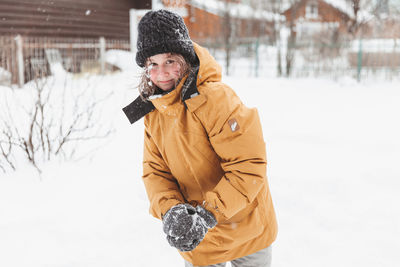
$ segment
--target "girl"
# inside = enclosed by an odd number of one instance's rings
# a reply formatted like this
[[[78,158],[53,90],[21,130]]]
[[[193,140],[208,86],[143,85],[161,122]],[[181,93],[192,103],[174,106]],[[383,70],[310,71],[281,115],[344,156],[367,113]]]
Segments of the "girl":
[[[139,86],[140,96],[123,110],[132,124],[144,116],[145,127],[143,165],[143,179],[150,202],[150,214],[163,221],[163,229],[170,245],[177,248],[185,261],[185,266],[224,266],[229,260],[233,266],[270,266],[271,258],[271,245],[277,236],[277,226],[275,214],[266,176],[266,162],[265,145],[257,110],[246,108],[231,88],[221,82],[221,68],[207,50],[191,41],[182,18],[178,15],[167,10],[149,11],[141,20],[138,26],[138,35],[136,61],[139,66],[145,69]]]

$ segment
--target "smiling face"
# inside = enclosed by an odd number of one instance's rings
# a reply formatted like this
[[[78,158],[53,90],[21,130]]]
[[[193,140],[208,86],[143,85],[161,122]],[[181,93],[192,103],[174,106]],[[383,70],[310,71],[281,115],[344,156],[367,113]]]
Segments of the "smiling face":
[[[163,91],[167,91],[173,89],[176,85],[177,81],[181,78],[182,68],[177,55],[173,55],[169,53],[162,53],[164,54],[159,54],[149,57],[146,63],[146,68],[152,82]]]

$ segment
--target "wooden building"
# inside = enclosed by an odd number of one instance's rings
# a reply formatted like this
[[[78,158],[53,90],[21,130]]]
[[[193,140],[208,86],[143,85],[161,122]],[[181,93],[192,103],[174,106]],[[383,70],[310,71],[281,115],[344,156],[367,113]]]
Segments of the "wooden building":
[[[138,9],[151,9],[151,0],[0,0],[0,35],[15,35],[19,34],[23,36],[75,37],[94,38],[99,38],[100,36],[111,39],[120,39],[129,40],[129,10],[133,8]]]
[[[129,40],[129,9],[151,9],[153,0],[0,0],[0,35],[13,35],[32,36],[95,38],[104,37],[108,39],[120,39]],[[160,7],[173,9],[182,15],[193,39],[198,41],[206,38],[215,39],[227,34],[227,30],[236,37],[240,38],[265,36],[270,34],[274,19],[270,13],[254,10],[249,12],[249,6],[244,5],[241,0],[229,0],[225,1],[217,0],[202,1],[198,0],[158,0]],[[206,5],[212,1],[212,5]]]
[[[321,0],[299,0],[283,13],[286,18],[287,27],[288,26],[293,29],[298,38],[305,37],[323,32],[329,32],[337,34],[347,34],[350,21],[351,23],[351,18],[349,14],[325,1]]]
[[[199,0],[162,0],[163,6],[177,12],[183,17],[188,28],[192,39],[199,43],[220,43],[228,38],[232,38],[239,42],[242,41],[253,42],[259,38],[268,38],[272,35],[274,22],[278,20],[283,20],[282,16],[263,10],[256,10],[242,0],[209,0],[205,1]]]
[[[101,59],[106,49],[117,49],[130,50],[130,9],[151,9],[153,0],[0,0],[0,70],[11,74],[11,83],[20,85],[39,76],[51,74],[52,70],[50,63],[55,61],[62,65],[64,71],[72,72],[93,71],[104,71],[104,63]]]

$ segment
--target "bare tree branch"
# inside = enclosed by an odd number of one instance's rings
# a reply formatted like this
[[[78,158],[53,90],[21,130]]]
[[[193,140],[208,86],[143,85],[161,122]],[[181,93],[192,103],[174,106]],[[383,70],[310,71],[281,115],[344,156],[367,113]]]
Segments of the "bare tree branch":
[[[22,101],[18,97],[23,91],[18,94],[9,94],[9,99],[5,99],[1,109],[5,109],[0,118],[0,124],[4,130],[0,134],[0,169],[5,172],[9,169],[15,170],[17,168],[13,155],[19,151],[36,169],[41,174],[41,164],[56,157],[67,160],[72,159],[77,154],[80,143],[107,138],[113,133],[113,129],[104,129],[104,122],[100,116],[101,105],[110,97],[112,92],[100,97],[98,92],[91,94],[99,84],[88,78],[87,80],[80,79],[77,86],[73,84],[74,80],[70,78],[65,78],[62,88],[56,87],[54,78],[40,78],[34,80],[33,96]],[[11,110],[15,110],[21,117],[11,116]],[[8,101],[13,101],[12,109]],[[30,89],[24,89],[28,95]]]

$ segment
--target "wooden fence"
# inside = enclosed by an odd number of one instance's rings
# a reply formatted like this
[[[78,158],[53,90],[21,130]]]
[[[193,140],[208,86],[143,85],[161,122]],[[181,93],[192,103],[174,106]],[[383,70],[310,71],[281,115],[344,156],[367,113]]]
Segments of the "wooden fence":
[[[106,69],[105,56],[105,51],[108,49],[130,50],[130,45],[128,40],[112,40],[102,38],[96,39],[45,37],[26,37],[18,35],[19,36],[0,36],[0,72],[9,73],[11,77],[9,82],[21,86],[26,82],[35,78],[51,74],[52,72],[51,64],[58,63],[62,66],[63,70],[74,73],[89,71],[104,72]]]

